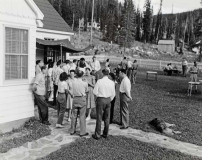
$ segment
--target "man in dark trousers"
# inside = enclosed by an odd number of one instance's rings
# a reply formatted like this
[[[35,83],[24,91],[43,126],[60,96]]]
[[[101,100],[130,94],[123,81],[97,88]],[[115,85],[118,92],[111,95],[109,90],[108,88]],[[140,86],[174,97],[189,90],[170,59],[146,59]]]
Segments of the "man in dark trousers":
[[[114,98],[115,96],[115,83],[111,80],[108,78],[109,72],[109,70],[105,69],[101,72],[103,73],[103,78],[98,80],[96,84],[95,85],[93,92],[96,97],[96,123],[95,134],[92,135],[93,138],[97,140],[101,137],[101,125],[102,119],[103,117],[104,124],[104,128],[103,132],[102,137],[107,138],[109,129],[110,116],[110,112],[111,102]]]
[[[71,129],[71,133],[69,134],[74,135],[76,132],[76,130],[77,118],[79,114],[80,120],[80,137],[87,136],[88,134],[86,131],[86,98],[88,91],[88,83],[82,80],[82,78],[84,74],[84,72],[80,70],[78,70],[76,74],[77,74],[77,78],[74,79],[74,81],[72,81],[73,95],[73,105],[72,112]]]
[[[33,89],[32,87],[34,94],[35,100],[38,107],[39,118],[41,123],[48,125],[50,125],[49,121],[48,120],[48,107],[50,106],[45,100],[46,90],[45,81],[46,67],[44,66],[41,67],[41,72],[37,74],[33,85]]]
[[[128,102],[132,100],[131,93],[130,94],[131,90],[131,83],[126,74],[126,70],[125,69],[121,69],[119,73],[119,75],[122,80],[120,86],[120,91],[119,89],[120,93],[120,122],[121,126],[120,129],[127,129],[129,126],[129,113]]]

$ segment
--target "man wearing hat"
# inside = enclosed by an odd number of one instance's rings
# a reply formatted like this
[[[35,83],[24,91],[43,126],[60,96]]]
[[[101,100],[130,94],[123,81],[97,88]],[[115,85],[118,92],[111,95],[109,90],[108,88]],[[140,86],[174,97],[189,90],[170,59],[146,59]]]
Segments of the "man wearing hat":
[[[96,84],[95,85],[93,92],[96,97],[96,123],[95,134],[92,135],[93,138],[97,140],[101,137],[101,125],[102,119],[103,117],[104,124],[104,128],[103,132],[102,137],[107,138],[108,134],[110,117],[110,112],[111,102],[115,96],[115,83],[111,80],[108,78],[109,72],[107,69],[103,69],[105,70],[102,70],[103,76],[103,78],[98,80]]]
[[[96,56],[94,55],[92,59],[93,60],[90,64],[90,66],[94,75],[95,75],[97,81],[99,78],[98,72],[101,68],[100,63],[97,59],[96,61]]]

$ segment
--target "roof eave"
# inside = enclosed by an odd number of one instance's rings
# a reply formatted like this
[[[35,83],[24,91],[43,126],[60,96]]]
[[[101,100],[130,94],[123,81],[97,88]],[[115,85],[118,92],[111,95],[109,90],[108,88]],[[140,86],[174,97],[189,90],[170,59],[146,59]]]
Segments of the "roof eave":
[[[70,32],[60,31],[47,29],[41,28],[37,28],[37,31],[41,32],[52,33],[66,35],[74,35],[74,32]]]
[[[37,19],[39,20],[43,20],[44,16],[44,15],[38,7],[34,2],[33,0],[25,0],[27,3],[31,8],[36,15]]]

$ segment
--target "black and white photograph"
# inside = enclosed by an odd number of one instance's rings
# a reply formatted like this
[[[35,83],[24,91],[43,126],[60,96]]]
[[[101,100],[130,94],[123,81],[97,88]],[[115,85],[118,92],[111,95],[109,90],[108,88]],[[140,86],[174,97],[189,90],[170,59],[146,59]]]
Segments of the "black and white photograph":
[[[202,159],[202,0],[0,0],[0,160],[198,160]]]

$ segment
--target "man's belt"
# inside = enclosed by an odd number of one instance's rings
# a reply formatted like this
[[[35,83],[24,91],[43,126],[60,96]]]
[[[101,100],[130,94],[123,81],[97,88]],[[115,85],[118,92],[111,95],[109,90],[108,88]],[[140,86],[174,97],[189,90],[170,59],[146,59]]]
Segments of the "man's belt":
[[[73,96],[76,98],[80,98],[85,97],[87,96]]]
[[[58,92],[58,94],[65,94],[65,91],[64,93]]]

